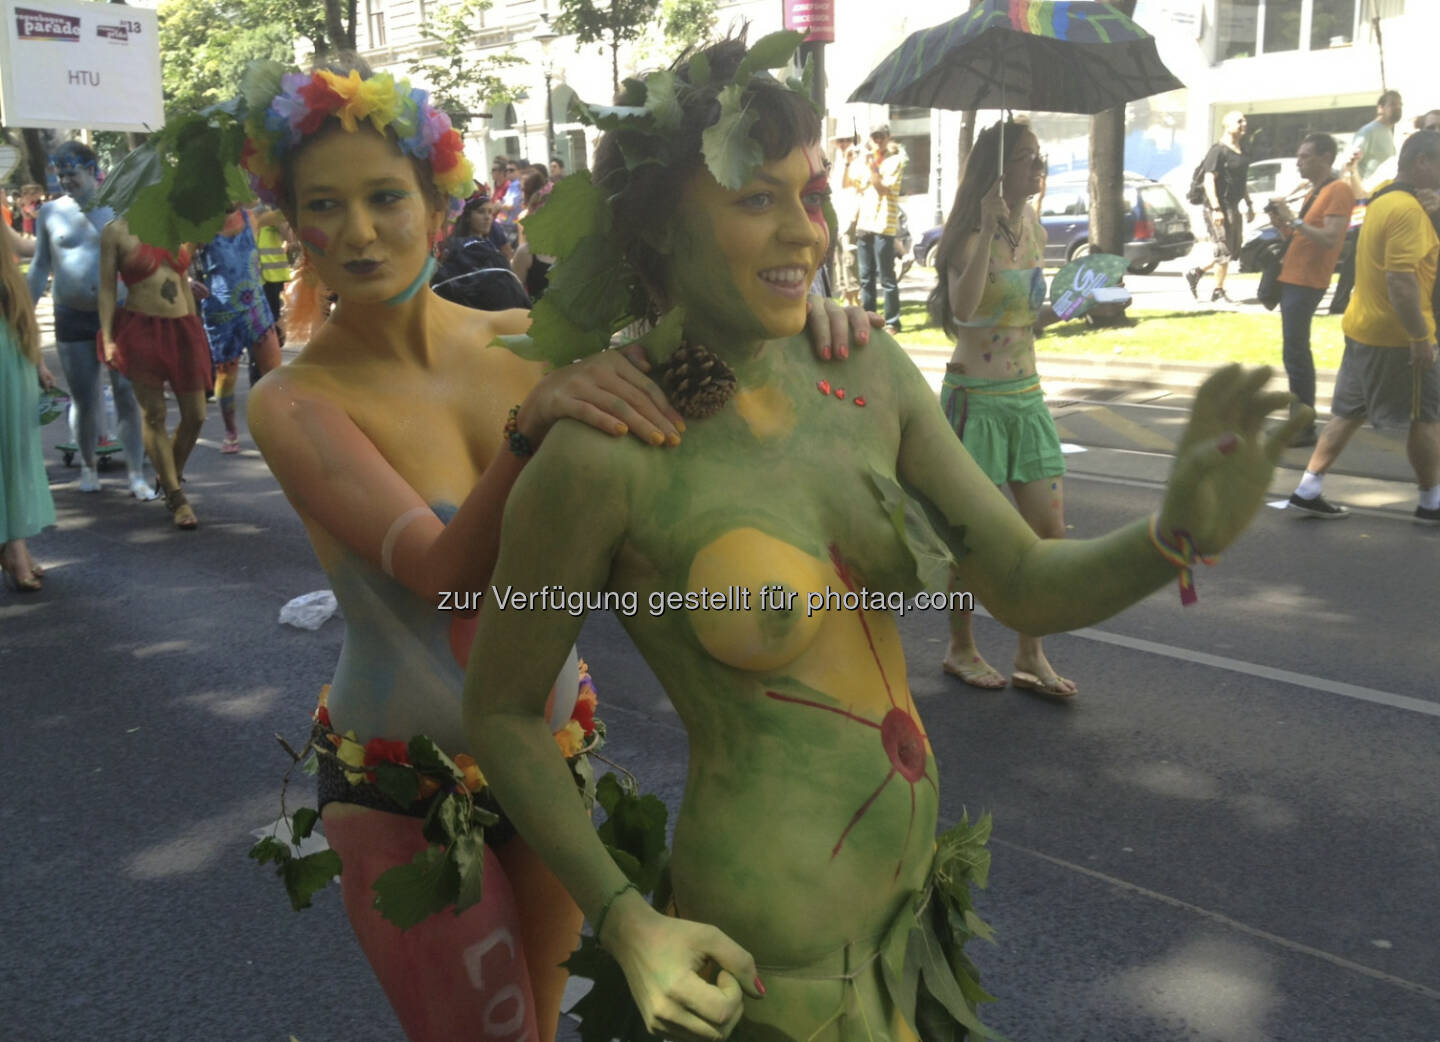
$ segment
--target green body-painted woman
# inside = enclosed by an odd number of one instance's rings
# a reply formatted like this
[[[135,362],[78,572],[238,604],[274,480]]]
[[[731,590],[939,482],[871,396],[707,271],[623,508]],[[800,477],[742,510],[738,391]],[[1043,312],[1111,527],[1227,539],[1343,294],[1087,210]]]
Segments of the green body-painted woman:
[[[510,494],[495,587],[637,591],[642,609],[623,624],[677,707],[690,739],[689,773],[671,860],[676,915],[664,916],[634,892],[592,831],[543,718],[545,695],[582,622],[566,613],[504,611],[488,597],[466,681],[464,720],[481,765],[515,824],[566,885],[622,967],[648,1027],[674,1039],[716,1039],[728,1033],[763,1039],[911,1039],[922,1019],[886,985],[879,949],[925,885],[933,857],[939,776],[907,683],[897,626],[883,610],[809,610],[811,593],[914,590],[915,560],[876,493],[900,480],[929,511],[955,554],[958,577],[1005,624],[1034,635],[1092,624],[1136,601],[1176,575],[1151,533],[1186,533],[1207,554],[1228,546],[1253,515],[1293,423],[1262,440],[1260,420],[1287,398],[1259,392],[1269,371],[1221,370],[1200,394],[1157,524],[1139,521],[1096,540],[1041,541],[962,449],[924,379],[890,337],[880,336],[841,370],[819,366],[804,344],[804,291],[828,247],[818,118],[801,97],[767,76],[744,77],[740,110],[758,116],[749,135],[764,151],[736,189],[724,187],[701,158],[702,128],[726,116],[712,100],[735,74],[744,48],[735,41],[707,50],[708,77],[691,64],[677,72],[682,115],[666,168],[626,168],[603,142],[594,180],[608,192],[616,229],[644,220],[631,253],[658,310],[684,306],[686,340],[703,344],[734,368],[738,392],[716,415],[695,424],[675,451],[655,454],[572,423],[557,424]],[[650,595],[748,588],[750,610],[645,611]]]

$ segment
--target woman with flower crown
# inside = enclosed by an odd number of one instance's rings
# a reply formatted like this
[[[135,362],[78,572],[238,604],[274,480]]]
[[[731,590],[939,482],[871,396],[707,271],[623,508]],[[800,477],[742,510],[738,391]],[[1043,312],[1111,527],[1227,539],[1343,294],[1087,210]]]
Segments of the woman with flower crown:
[[[674,452],[648,453],[577,424],[559,423],[510,493],[494,585],[634,594],[648,608],[620,620],[677,708],[689,736],[689,771],[663,887],[653,908],[591,829],[544,724],[545,692],[584,620],[557,611],[523,614],[484,604],[465,689],[465,725],[481,767],[513,823],[564,882],[623,973],[647,1030],[687,1042],[735,1036],[767,1042],[940,1039],[983,1033],[973,1007],[984,995],[961,947],[978,926],[968,903],[984,834],[960,825],[936,842],[939,772],[905,679],[905,662],[892,609],[900,594],[944,587],[949,566],[1005,624],[1036,635],[1098,623],[1180,574],[1186,592],[1191,564],[1228,546],[1255,514],[1278,456],[1301,420],[1263,437],[1262,418],[1288,397],[1261,392],[1270,370],[1222,369],[1201,389],[1159,512],[1095,540],[1040,540],[980,470],[950,430],[926,380],[886,334],[840,370],[822,370],[803,347],[804,291],[831,243],[819,117],[804,95],[761,71],[785,64],[801,33],[719,44],[631,86],[617,108],[589,112],[611,128],[596,157],[593,186],[567,177],[526,232],[535,247],[558,255],[550,290],[535,309],[535,340],[557,327],[548,309],[583,326],[570,295],[582,286],[608,328],[643,300],[657,327],[644,341],[676,405],[698,420]]]
[[[242,161],[261,197],[282,208],[317,278],[337,295],[335,310],[294,360],[259,382],[247,403],[251,433],[304,524],[343,610],[346,632],[340,663],[317,718],[362,765],[422,733],[462,764],[472,789],[484,781],[464,755],[469,746],[460,721],[460,690],[474,626],[474,616],[439,609],[485,588],[498,548],[502,506],[511,487],[558,419],[576,419],[609,438],[629,434],[647,446],[677,446],[685,426],[656,386],[620,351],[551,372],[491,344],[498,334],[523,334],[530,320],[524,311],[479,312],[440,299],[428,286],[445,213],[474,185],[459,135],[423,92],[388,75],[349,70],[286,75],[259,99],[251,86]],[[578,910],[540,857],[502,824],[486,830],[483,901],[458,915],[438,914],[403,932],[376,911],[374,881],[428,849],[423,826],[363,779],[321,758],[320,789],[325,837],[342,859],[342,894],[351,923],[410,1040],[552,1039],[566,975],[560,964],[575,947],[581,922]],[[552,686],[551,729],[566,752],[577,691],[589,684],[571,665]],[[817,309],[813,333],[819,351],[851,329],[862,342],[861,316]]]

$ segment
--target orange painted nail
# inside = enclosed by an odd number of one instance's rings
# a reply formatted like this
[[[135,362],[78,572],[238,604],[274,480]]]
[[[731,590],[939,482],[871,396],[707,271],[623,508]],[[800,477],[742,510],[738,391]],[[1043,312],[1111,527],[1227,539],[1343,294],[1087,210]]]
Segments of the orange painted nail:
[[[649,437],[649,440],[652,444],[657,446],[665,443],[666,439],[663,433],[657,430],[653,432]]]

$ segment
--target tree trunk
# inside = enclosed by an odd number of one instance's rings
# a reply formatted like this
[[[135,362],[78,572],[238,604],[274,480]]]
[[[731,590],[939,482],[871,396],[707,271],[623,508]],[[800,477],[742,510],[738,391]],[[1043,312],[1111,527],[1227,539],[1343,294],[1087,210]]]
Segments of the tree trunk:
[[[325,16],[325,30],[329,41],[334,47],[343,48],[345,36],[341,5],[341,0],[325,0],[324,4]]]
[[[619,93],[618,60],[618,51],[620,43],[617,30],[612,29],[610,46],[612,61],[612,94],[618,101]]]
[[[356,23],[358,15],[358,0],[348,0],[347,22],[343,38],[340,43],[340,47],[345,50],[352,51],[356,50]]]
[[[32,182],[42,185],[47,183],[46,174],[47,154],[39,128],[22,128],[22,138],[25,148],[26,165]]]
[[[1090,242],[1092,251],[1123,255],[1124,240],[1124,170],[1125,105],[1092,116],[1090,150]],[[1110,4],[1129,16],[1134,14],[1135,0],[1110,0]]]

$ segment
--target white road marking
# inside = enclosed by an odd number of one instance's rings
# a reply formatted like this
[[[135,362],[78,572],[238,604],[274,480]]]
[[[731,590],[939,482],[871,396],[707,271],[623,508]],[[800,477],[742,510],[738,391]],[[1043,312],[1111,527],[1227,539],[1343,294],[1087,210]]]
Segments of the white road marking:
[[[1432,1000],[1440,1000],[1440,991],[1387,973],[1311,946],[1259,929],[1220,913],[1204,908],[1046,853],[992,836],[989,842],[995,846],[1002,846],[1101,881],[1117,888],[1193,914],[1223,926],[1301,954],[1312,956],[1344,969],[1364,975]]]

